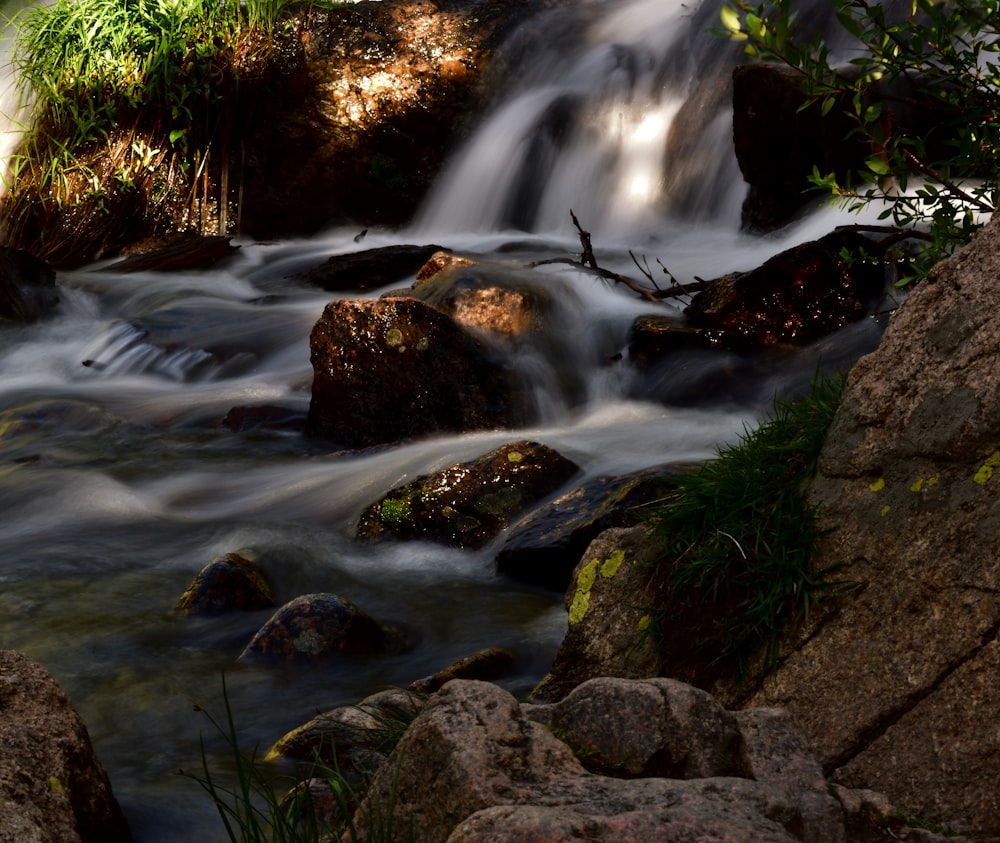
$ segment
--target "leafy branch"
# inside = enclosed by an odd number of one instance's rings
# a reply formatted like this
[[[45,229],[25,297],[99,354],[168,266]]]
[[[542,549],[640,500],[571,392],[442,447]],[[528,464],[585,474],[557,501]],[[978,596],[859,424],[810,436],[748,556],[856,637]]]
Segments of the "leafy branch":
[[[948,3],[914,0],[895,16],[870,0],[833,0],[835,18],[850,44],[837,61],[823,31],[808,35],[798,21],[790,0],[732,0],[720,13],[723,32],[731,39],[744,42],[747,55],[756,60],[777,62],[793,70],[803,89],[806,107],[818,103],[823,118],[835,109],[853,119],[855,133],[871,152],[847,174],[813,172],[812,184],[852,211],[861,211],[876,201],[884,206],[879,218],[922,234],[925,245],[906,284],[923,276],[934,263],[968,241],[997,205],[996,153],[1000,146],[1000,126],[996,118],[1000,100],[1000,0],[954,0]]]

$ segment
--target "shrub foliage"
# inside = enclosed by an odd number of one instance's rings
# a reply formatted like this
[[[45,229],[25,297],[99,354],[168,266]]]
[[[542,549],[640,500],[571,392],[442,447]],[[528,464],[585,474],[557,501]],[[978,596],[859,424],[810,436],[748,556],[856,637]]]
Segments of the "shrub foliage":
[[[832,37],[801,24],[791,0],[731,0],[721,11],[722,26],[731,38],[743,41],[751,58],[779,62],[796,72],[811,102],[819,102],[823,113],[842,108],[849,113],[872,154],[852,174],[813,173],[813,183],[853,210],[860,210],[874,201],[885,204],[880,217],[901,228],[919,228],[927,244],[909,281],[924,275],[932,264],[968,240],[997,204],[996,156],[1000,143],[1000,0],[832,0],[843,39],[834,49]]]

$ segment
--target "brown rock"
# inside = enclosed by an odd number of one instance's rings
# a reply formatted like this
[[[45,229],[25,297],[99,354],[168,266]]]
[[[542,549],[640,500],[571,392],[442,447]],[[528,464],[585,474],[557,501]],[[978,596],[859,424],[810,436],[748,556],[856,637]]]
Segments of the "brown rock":
[[[312,330],[310,343],[314,377],[306,434],[334,439],[349,447],[363,447],[399,441],[443,431],[456,432],[524,425],[533,416],[527,387],[478,339],[472,336],[445,314],[411,298],[388,298],[379,300],[332,301]]]
[[[199,615],[212,614],[231,609],[253,611],[275,606],[276,602],[273,591],[252,550],[244,549],[217,557],[204,567],[178,601],[177,608],[186,615]]]
[[[463,327],[504,340],[523,339],[540,330],[553,309],[553,297],[536,275],[508,265],[477,261],[439,252],[421,269],[412,288],[407,294],[434,306],[449,315]]]
[[[0,792],[0,843],[129,843],[131,836],[123,815],[113,795],[106,772],[96,757],[86,728],[65,694],[43,667],[20,653],[0,650]]]
[[[694,325],[713,332],[713,341],[732,350],[761,349],[777,345],[803,346],[816,341],[851,323],[867,316],[874,302],[885,289],[885,274],[877,244],[859,234],[843,229],[779,253],[756,269],[707,282],[705,289],[693,297],[685,313]]]
[[[177,272],[211,268],[223,260],[236,254],[240,247],[231,245],[231,238],[226,236],[200,236],[190,233],[169,239],[165,242],[156,242],[140,248],[133,247],[127,257],[107,267],[106,271],[125,273],[152,271],[163,272]]]
[[[441,246],[394,245],[339,255],[331,256],[324,264],[316,268],[299,274],[298,278],[331,292],[374,290],[400,281],[416,274],[432,255],[440,253]]]
[[[526,509],[556,491],[579,471],[578,467],[552,449],[537,443],[522,441],[507,444],[471,462],[455,465],[433,475],[418,477],[412,482],[389,492],[362,513],[356,531],[358,540],[375,541],[390,537],[402,539],[427,539],[452,546],[476,548],[486,544]]]

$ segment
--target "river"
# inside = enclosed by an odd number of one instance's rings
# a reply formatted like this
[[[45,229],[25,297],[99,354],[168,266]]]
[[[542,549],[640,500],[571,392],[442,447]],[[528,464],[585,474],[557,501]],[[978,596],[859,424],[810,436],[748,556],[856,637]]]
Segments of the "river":
[[[213,272],[117,274],[100,265],[58,274],[62,302],[55,318],[30,326],[0,328],[0,647],[24,651],[50,669],[80,710],[138,843],[215,843],[226,838],[212,806],[195,782],[177,772],[198,768],[202,734],[213,758],[223,748],[197,705],[220,715],[223,674],[244,748],[267,745],[320,710],[354,702],[383,685],[405,685],[483,647],[507,646],[517,659],[506,687],[522,695],[544,674],[567,626],[561,596],[496,577],[492,567],[498,543],[473,553],[418,543],[357,546],[351,536],[358,513],[388,489],[516,438],[540,440],[579,463],[586,477],[667,462],[705,459],[765,413],[775,392],[803,386],[820,352],[807,350],[782,371],[760,379],[747,400],[701,407],[667,406],[631,397],[628,366],[596,367],[587,344],[613,336],[623,345],[634,316],[660,309],[581,271],[556,264],[543,270],[572,285],[580,302],[572,330],[581,356],[577,369],[588,388],[570,404],[550,396],[534,428],[432,438],[374,453],[343,454],[289,432],[231,433],[218,422],[234,406],[276,404],[304,414],[310,398],[309,331],[331,296],[288,277],[357,247],[353,230],[330,230],[307,240],[265,244],[241,241],[238,255]],[[576,36],[551,39],[551,48],[511,83],[511,92],[454,158],[418,219],[406,231],[368,231],[365,248],[404,242],[439,242],[461,253],[518,263],[579,252],[569,208],[593,234],[595,250],[606,267],[636,276],[628,251],[663,263],[681,280],[752,268],[781,249],[828,232],[837,212],[825,210],[773,236],[753,237],[738,230],[743,186],[734,162],[725,110],[707,123],[697,158],[665,162],[667,131],[702,64],[678,64],[675,46],[691,36],[687,6],[665,0],[606,0],[580,4],[562,17]],[[198,571],[216,555],[246,547],[258,550],[281,601],[320,590],[344,595],[375,617],[412,630],[418,645],[406,654],[296,671],[238,664],[235,657],[270,612],[190,620],[173,611],[177,599]],[[868,321],[822,349],[832,361],[850,360],[877,342],[877,326]],[[578,132],[546,149],[544,126],[557,102],[579,107]]]

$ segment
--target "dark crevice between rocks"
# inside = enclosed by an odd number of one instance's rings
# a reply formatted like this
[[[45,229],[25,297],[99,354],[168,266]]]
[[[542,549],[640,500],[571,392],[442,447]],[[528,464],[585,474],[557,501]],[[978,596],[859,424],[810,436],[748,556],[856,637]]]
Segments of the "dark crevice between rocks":
[[[851,762],[869,748],[877,739],[881,737],[926,699],[935,693],[960,669],[978,657],[985,648],[1000,639],[1000,619],[983,634],[978,646],[967,651],[963,657],[942,670],[935,680],[923,688],[906,697],[903,702],[873,723],[861,732],[852,748],[835,757],[823,766],[824,775],[834,781],[836,771]]]

